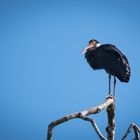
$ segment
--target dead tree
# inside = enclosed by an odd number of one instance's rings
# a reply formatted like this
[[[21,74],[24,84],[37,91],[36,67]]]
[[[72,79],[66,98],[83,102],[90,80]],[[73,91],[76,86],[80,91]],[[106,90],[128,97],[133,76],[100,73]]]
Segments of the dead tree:
[[[52,140],[52,131],[54,127],[58,125],[63,123],[72,119],[76,119],[77,118],[90,122],[93,127],[95,130],[97,134],[101,140],[114,140],[115,126],[115,121],[114,117],[115,115],[114,111],[115,113],[115,107],[114,109],[115,104],[114,99],[112,96],[108,96],[110,97],[107,97],[105,101],[99,105],[95,107],[79,112],[68,115],[61,118],[57,120],[50,123],[48,127],[47,140]],[[105,138],[99,129],[94,119],[93,119],[89,117],[86,117],[89,115],[98,113],[105,109],[106,108],[107,108],[108,120],[108,125],[106,129],[107,133],[107,138]]]
[[[47,140],[52,140],[52,132],[54,127],[68,121],[72,119],[74,119],[78,118],[88,122],[90,122],[98,136],[101,140],[114,140],[115,138],[115,100],[112,96],[108,96],[104,102],[97,106],[83,111],[71,114],[68,115],[61,118],[57,120],[52,122],[48,125]],[[104,137],[98,126],[95,120],[95,119],[88,117],[88,115],[95,114],[96,114],[104,110],[105,109],[106,109],[108,118],[108,124],[106,128],[107,135],[107,139],[105,136]],[[126,138],[133,128],[135,133],[134,132],[135,136],[134,140],[139,140],[139,138],[140,128],[134,124],[131,124],[124,136],[123,136],[122,140],[126,140]]]

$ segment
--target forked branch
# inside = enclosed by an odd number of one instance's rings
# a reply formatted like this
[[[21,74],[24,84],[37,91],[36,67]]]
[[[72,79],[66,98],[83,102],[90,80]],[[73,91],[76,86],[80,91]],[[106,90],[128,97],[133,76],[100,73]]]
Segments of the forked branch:
[[[136,124],[132,123],[128,128],[125,134],[122,139],[122,140],[126,140],[127,137],[133,128],[134,131],[135,137],[133,140],[139,140],[139,137],[140,129]]]
[[[95,124],[95,120],[88,117],[87,116],[87,115],[99,113],[100,112],[106,108],[109,108],[107,107],[111,108],[111,110],[109,109],[110,114],[107,115],[112,115],[112,113],[111,113],[113,108],[111,107],[114,106],[114,101],[113,97],[109,96],[104,102],[97,106],[93,108],[92,108],[79,112],[68,115],[57,120],[50,123],[48,127],[47,140],[52,140],[52,131],[54,127],[63,123],[72,119],[79,118],[83,120],[91,122],[91,123],[100,139],[103,140],[107,140],[102,134],[99,129],[96,123]],[[107,123],[109,124],[108,129],[109,127],[110,131],[107,131],[112,133],[111,130],[112,129],[113,132],[114,130],[114,126],[113,129],[112,128],[112,124],[110,124],[114,121],[112,120],[111,122],[111,120]],[[110,116],[110,117],[108,118],[113,119],[115,118]],[[114,139],[109,139],[112,140]]]
[[[95,121],[95,119],[92,119],[86,116],[82,116],[82,114],[80,118],[86,121],[92,122],[91,123],[92,125],[97,134],[101,140],[107,140],[100,131]]]

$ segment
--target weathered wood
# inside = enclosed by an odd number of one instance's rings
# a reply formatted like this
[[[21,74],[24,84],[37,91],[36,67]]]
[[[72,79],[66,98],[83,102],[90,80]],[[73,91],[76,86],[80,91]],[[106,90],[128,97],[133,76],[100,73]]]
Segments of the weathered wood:
[[[86,121],[89,121],[92,125],[97,134],[101,140],[107,140],[103,135],[97,125],[95,119],[92,119],[86,116],[82,116],[82,114],[80,118]]]
[[[139,140],[139,137],[140,129],[136,124],[132,123],[132,125],[131,123],[127,130],[125,134],[122,139],[122,140],[126,140],[127,137],[133,128],[134,131],[135,137],[133,140]]]
[[[63,117],[57,120],[50,123],[48,127],[47,140],[52,140],[52,131],[54,127],[63,123],[72,119],[78,118],[91,122],[91,123],[95,130],[97,134],[100,138],[102,140],[106,140],[106,139],[101,133],[99,130],[99,127],[98,129],[97,125],[94,120],[88,117],[86,117],[87,115],[94,114],[98,113],[106,108],[109,108],[107,107],[111,108],[109,106],[113,106],[111,105],[114,104],[114,98],[111,96],[109,96],[104,102],[97,106],[93,108],[88,109],[83,111],[71,114]],[[110,128],[110,127],[111,126],[107,127]],[[109,124],[110,126],[110,123]]]
[[[79,112],[71,114],[68,115],[61,118],[57,120],[52,122],[48,125],[47,140],[52,140],[52,131],[54,127],[68,121],[72,119],[74,119],[78,118],[91,123],[95,131],[100,139],[101,140],[114,140],[115,138],[115,100],[112,96],[108,96],[105,101],[99,105],[95,107]],[[107,137],[107,138],[104,137],[97,125],[94,119],[87,117],[89,115],[98,113],[105,109],[106,107],[107,109],[107,110],[108,126],[106,127]],[[127,137],[133,128],[135,136],[133,140],[138,140],[140,139],[139,137],[140,129],[136,124],[132,123],[127,130],[125,134],[122,139],[122,140],[126,140]]]
[[[107,139],[110,140],[114,140],[115,136],[115,103],[114,102],[108,106],[107,109],[108,124],[107,129],[106,127],[107,135]]]

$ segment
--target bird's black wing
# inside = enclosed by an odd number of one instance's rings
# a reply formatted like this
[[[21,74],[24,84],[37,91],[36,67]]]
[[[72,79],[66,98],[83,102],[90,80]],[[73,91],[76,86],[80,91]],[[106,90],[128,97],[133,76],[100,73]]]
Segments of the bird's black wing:
[[[101,46],[104,48],[102,49],[106,52],[109,52],[114,54],[118,57],[122,57],[123,55],[119,49],[114,46],[116,45],[109,44],[105,44]],[[127,59],[127,61],[128,61],[128,60]]]
[[[109,52],[115,54],[118,58],[122,60],[123,63],[126,63],[124,62],[125,60],[128,65],[129,63],[127,58],[115,45],[109,44],[105,44],[101,46],[105,47],[104,48],[103,47],[104,51]]]
[[[130,68],[128,60],[126,56],[117,48],[113,45],[111,44],[106,44],[102,45],[104,51],[115,55],[118,60],[118,63],[119,61],[121,68],[122,66],[123,72],[124,73],[125,73],[126,82],[127,80],[128,82],[130,75]]]

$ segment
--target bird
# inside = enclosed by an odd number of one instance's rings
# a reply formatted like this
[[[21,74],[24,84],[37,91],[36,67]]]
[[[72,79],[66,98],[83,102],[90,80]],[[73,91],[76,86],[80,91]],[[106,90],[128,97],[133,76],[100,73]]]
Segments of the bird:
[[[128,83],[130,78],[130,66],[127,58],[115,45],[111,44],[102,44],[102,45],[95,39],[91,39],[93,40],[90,40],[88,45],[81,53],[81,54],[85,54],[85,57],[88,63],[91,67],[93,70],[97,70],[104,69],[108,75],[109,80],[108,95],[111,96],[111,78],[113,75],[114,79],[114,87],[113,96],[115,99],[116,90],[115,92],[116,86],[116,76],[121,82],[125,82]]]

